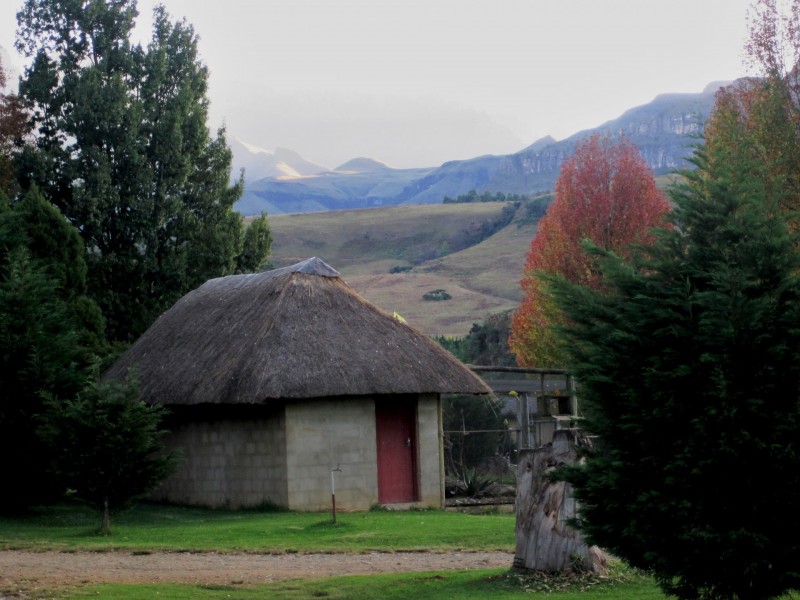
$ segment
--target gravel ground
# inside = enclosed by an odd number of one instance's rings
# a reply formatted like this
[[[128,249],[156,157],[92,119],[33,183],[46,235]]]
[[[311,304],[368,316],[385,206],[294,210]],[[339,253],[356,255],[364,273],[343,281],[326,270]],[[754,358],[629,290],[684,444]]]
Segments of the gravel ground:
[[[17,593],[55,586],[111,582],[124,583],[249,584],[258,584],[282,579],[323,577],[338,575],[412,572],[419,571],[456,570],[512,567],[513,553],[501,552],[463,552],[441,553],[415,552],[348,554],[248,554],[180,553],[82,552],[46,552],[2,551],[0,555],[0,599]]]

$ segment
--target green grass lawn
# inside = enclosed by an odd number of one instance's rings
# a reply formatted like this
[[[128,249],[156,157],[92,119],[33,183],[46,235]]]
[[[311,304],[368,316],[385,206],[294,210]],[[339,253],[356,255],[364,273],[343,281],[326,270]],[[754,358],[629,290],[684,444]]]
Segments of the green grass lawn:
[[[112,519],[112,536],[98,536],[99,514],[76,504],[42,508],[20,518],[0,517],[0,549],[87,551],[127,550],[131,551],[298,552],[437,551],[460,550],[514,550],[515,515],[507,513],[469,514],[436,510],[340,513],[334,526],[330,514],[256,511],[232,511],[143,504]],[[617,565],[609,578],[523,577],[505,569],[455,571],[367,576],[350,576],[280,581],[263,585],[110,584],[73,586],[27,592],[29,598],[151,598],[172,599],[272,598],[281,599],[320,598],[398,599],[403,598],[515,598],[523,594],[546,595],[549,600],[573,600],[593,598],[636,599],[664,599],[651,579]]]
[[[89,586],[66,591],[63,598],[113,598],[123,600],[133,600],[141,598],[157,598],[167,600],[216,600],[230,598],[245,600],[269,598],[276,600],[295,600],[311,598],[377,600],[435,599],[482,600],[490,598],[500,600],[524,597],[543,598],[550,600],[665,600],[664,596],[650,578],[631,573],[602,580],[591,577],[581,578],[568,583],[555,578],[547,581],[524,578],[503,570],[492,569],[455,572],[437,572],[389,575],[333,577],[321,579],[280,581],[272,584],[253,586],[219,585],[194,586],[186,585],[113,585]]]
[[[113,549],[187,551],[247,552],[349,552],[421,550],[514,550],[514,514],[465,514],[442,511],[381,511],[338,514],[336,526],[327,513],[304,513],[214,510],[147,504],[143,504],[112,519],[112,535],[104,537],[95,534],[100,522],[99,513],[74,505],[64,505],[38,510],[25,517],[0,519],[0,549],[57,550],[109,550]]]

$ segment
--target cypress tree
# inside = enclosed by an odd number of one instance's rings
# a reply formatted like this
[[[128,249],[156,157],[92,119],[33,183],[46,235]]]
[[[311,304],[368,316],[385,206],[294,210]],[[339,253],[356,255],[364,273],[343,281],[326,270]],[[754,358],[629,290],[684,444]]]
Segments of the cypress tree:
[[[660,231],[653,245],[638,248],[629,262],[595,248],[603,273],[600,290],[551,281],[556,300],[571,324],[561,330],[573,373],[578,377],[588,432],[598,437],[597,449],[588,455],[586,464],[565,471],[581,507],[579,524],[591,543],[600,545],[635,566],[652,571],[663,590],[680,598],[771,599],[799,586],[800,526],[793,514],[800,502],[800,289],[797,241],[789,232],[779,208],[781,198],[765,184],[764,173],[740,151],[736,160],[716,154],[711,161],[700,149],[694,157],[698,170],[686,174],[686,183],[672,189],[671,228]]]

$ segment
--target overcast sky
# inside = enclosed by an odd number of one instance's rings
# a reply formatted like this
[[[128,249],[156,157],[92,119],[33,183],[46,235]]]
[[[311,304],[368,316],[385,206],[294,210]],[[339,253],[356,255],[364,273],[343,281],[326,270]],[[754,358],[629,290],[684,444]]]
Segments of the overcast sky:
[[[264,148],[285,147],[332,168],[358,155],[372,157],[396,167],[434,166],[448,160],[514,152],[549,134],[559,139],[617,117],[627,109],[648,102],[660,93],[699,92],[710,82],[744,76],[743,53],[748,0],[207,0],[163,0],[173,18],[185,17],[200,35],[200,55],[210,70],[211,127],[225,123],[230,136]],[[16,14],[23,0],[0,0],[0,46],[12,49]],[[144,43],[149,36],[153,0],[140,0],[139,37]]]

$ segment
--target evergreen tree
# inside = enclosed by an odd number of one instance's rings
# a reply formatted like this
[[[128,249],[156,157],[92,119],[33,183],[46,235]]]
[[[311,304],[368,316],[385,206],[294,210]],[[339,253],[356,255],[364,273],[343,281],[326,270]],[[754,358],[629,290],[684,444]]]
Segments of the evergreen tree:
[[[641,248],[628,263],[607,251],[593,250],[601,258],[603,291],[554,281],[557,303],[572,324],[564,329],[564,345],[571,355],[571,369],[580,382],[587,429],[598,438],[597,449],[588,455],[586,464],[566,471],[580,503],[580,525],[591,543],[598,544],[637,567],[652,571],[663,590],[680,598],[759,600],[776,597],[799,586],[800,526],[793,515],[800,502],[800,311],[800,258],[780,212],[778,199],[769,191],[763,162],[745,160],[751,154],[737,151],[728,156],[696,154],[697,171],[686,173],[687,182],[672,191],[674,229],[660,231],[653,245]]]
[[[268,258],[272,243],[272,238],[266,213],[263,213],[251,222],[245,231],[242,250],[237,259],[237,273],[259,272],[268,268],[270,264]]]
[[[88,386],[74,399],[53,403],[43,420],[43,435],[52,450],[57,478],[79,498],[103,513],[100,534],[109,535],[111,515],[149,492],[175,469],[176,455],[165,452],[161,440],[165,432],[160,426],[166,410],[160,405],[148,405],[141,401],[135,384],[114,384],[96,383]]]
[[[99,308],[87,295],[86,266],[83,242],[77,231],[52,204],[46,201],[34,185],[30,190],[13,203],[5,202],[4,209],[0,209],[0,256],[16,248],[25,248],[28,255],[46,275],[53,279],[57,287],[57,296],[66,303],[66,308],[79,334],[79,345],[87,351],[84,364],[91,363],[95,356],[105,354],[104,335],[105,322]]]
[[[18,246],[0,255],[0,451],[5,457],[3,475],[5,493],[0,496],[0,508],[16,510],[48,498],[55,490],[47,474],[48,454],[38,438],[36,418],[44,412],[42,394],[47,393],[57,398],[71,397],[81,388],[86,374],[80,367],[87,357],[79,344],[79,332],[72,320],[67,304],[62,300],[58,285],[30,255],[26,248]]]
[[[162,6],[155,8],[152,38],[145,49],[131,44],[130,37],[137,14],[134,0],[88,2],[44,0],[27,0],[18,16],[19,30],[17,48],[33,59],[19,89],[37,132],[35,147],[24,148],[18,157],[23,186],[34,182],[79,231],[85,242],[89,293],[102,308],[111,340],[132,340],[181,295],[212,277],[234,273],[243,241],[242,218],[231,208],[241,193],[241,180],[233,186],[229,184],[231,153],[221,129],[213,139],[208,130],[207,70],[198,57],[197,36],[186,21],[172,22]]]
[[[37,435],[36,420],[45,410],[41,395],[46,394],[60,398],[71,397],[82,387],[97,353],[102,350],[103,320],[97,306],[84,295],[86,269],[82,242],[76,231],[57,210],[33,188],[13,204],[0,196],[0,451],[16,459],[8,462],[4,476],[7,484],[15,493],[3,495],[0,504],[5,508],[20,508],[46,498],[52,489],[46,470],[48,455]]]

